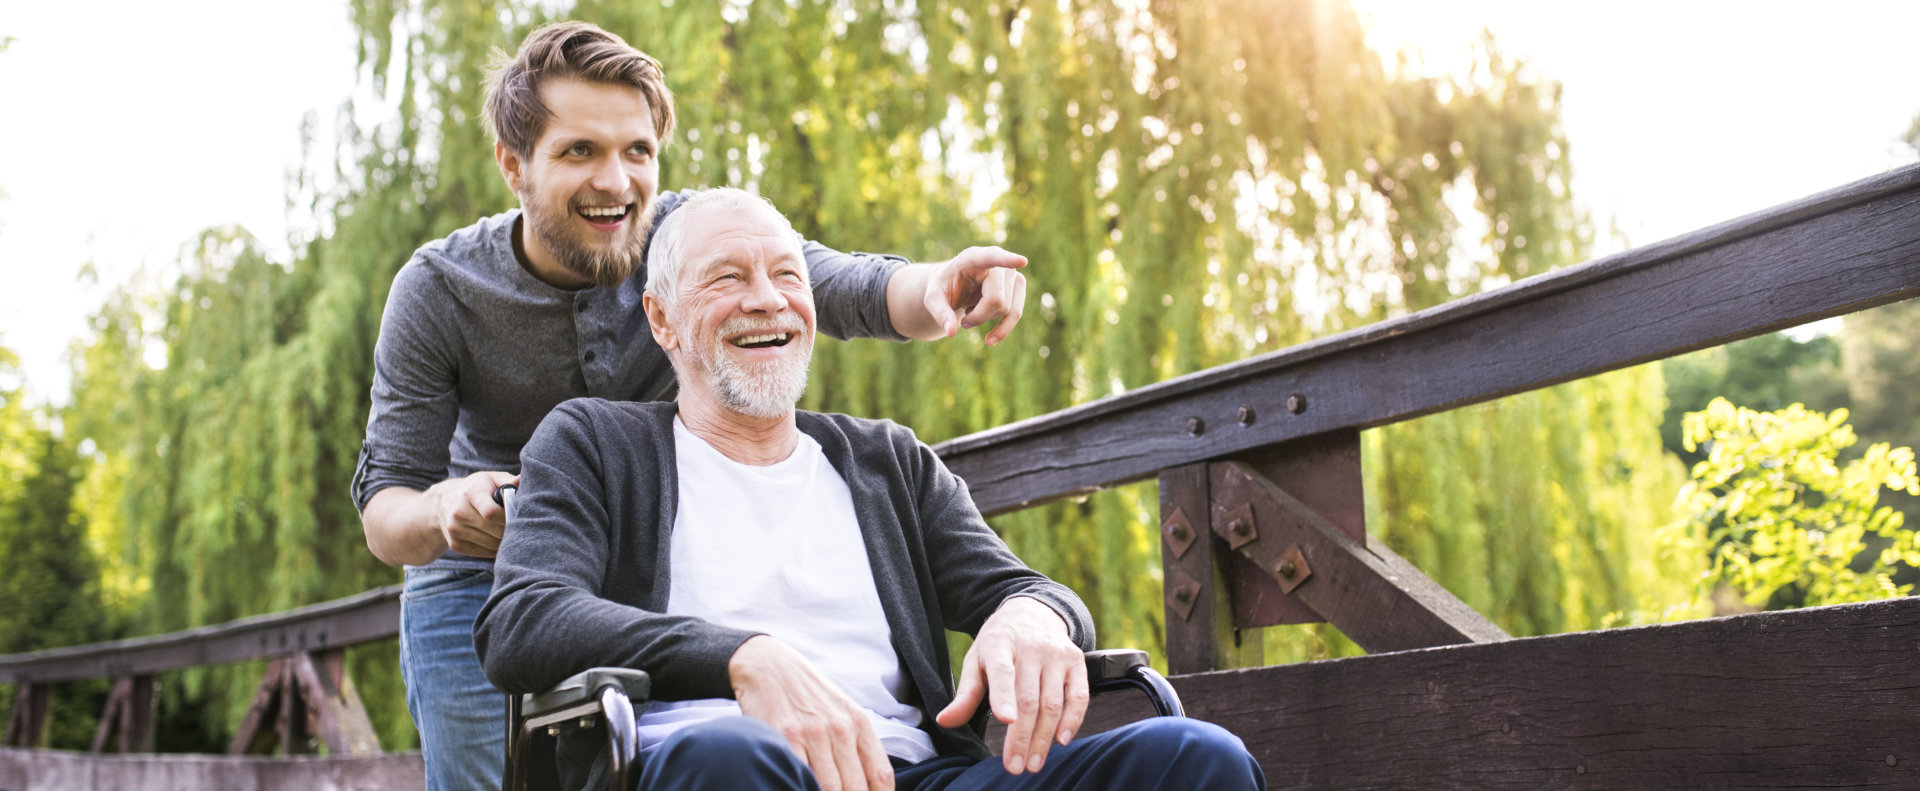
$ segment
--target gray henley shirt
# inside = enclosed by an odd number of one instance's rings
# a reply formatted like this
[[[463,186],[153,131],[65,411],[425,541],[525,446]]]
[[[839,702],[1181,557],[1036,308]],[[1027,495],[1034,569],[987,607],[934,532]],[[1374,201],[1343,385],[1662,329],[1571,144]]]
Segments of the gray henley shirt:
[[[375,492],[394,485],[422,491],[440,481],[489,470],[519,473],[521,450],[550,409],[568,399],[589,396],[619,401],[656,401],[673,399],[678,386],[668,358],[653,339],[641,301],[646,264],[619,287],[564,290],[537,279],[521,266],[514,247],[514,230],[521,214],[517,209],[489,217],[420,248],[396,275],[385,308],[376,347],[368,424],[351,489],[357,507],[363,510]],[[905,261],[896,257],[841,253],[809,240],[803,247],[811,276],[820,332],[836,338],[865,337],[905,341],[892,327],[886,304],[886,282]],[[492,561],[448,552],[428,566],[490,569]],[[656,200],[655,227],[692,192],[665,192]]]

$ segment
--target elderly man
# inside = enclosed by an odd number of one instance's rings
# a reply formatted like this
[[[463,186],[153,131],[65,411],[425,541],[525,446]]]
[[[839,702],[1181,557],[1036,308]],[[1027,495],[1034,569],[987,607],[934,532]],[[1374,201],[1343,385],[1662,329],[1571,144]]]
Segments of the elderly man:
[[[889,422],[797,411],[816,331],[807,263],[792,228],[767,202],[738,190],[714,190],[691,198],[658,229],[644,300],[654,339],[670,358],[681,384],[676,402],[643,404],[579,398],[562,404],[543,422],[522,454],[521,496],[495,565],[498,579],[476,625],[475,638],[488,678],[510,693],[535,691],[592,665],[648,670],[659,700],[639,720],[646,752],[642,789],[1259,788],[1264,780],[1237,738],[1209,723],[1166,717],[1076,741],[1088,694],[1081,653],[1093,645],[1092,621],[1073,592],[1020,564],[984,523],[961,482],[908,430]],[[1001,762],[989,762],[973,716],[982,700],[1008,728]],[[943,634],[950,629],[977,635],[955,689]]]

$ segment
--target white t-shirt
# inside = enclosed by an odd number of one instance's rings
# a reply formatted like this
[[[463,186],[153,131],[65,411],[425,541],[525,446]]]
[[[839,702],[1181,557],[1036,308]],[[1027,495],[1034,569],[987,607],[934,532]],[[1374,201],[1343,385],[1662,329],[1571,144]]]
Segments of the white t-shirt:
[[[671,583],[667,613],[693,616],[729,627],[765,632],[795,649],[869,713],[882,746],[889,755],[917,763],[936,755],[929,736],[918,728],[925,714],[905,702],[908,685],[880,601],[848,487],[814,440],[802,432],[790,457],[767,467],[732,462],[674,418],[679,503],[670,540]],[[709,699],[652,703],[638,721],[642,748],[652,746],[680,727],[741,712],[734,700]]]

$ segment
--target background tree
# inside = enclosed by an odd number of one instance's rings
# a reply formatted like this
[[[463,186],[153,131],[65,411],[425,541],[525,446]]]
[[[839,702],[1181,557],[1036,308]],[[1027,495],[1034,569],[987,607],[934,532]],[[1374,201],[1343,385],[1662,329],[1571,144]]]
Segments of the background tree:
[[[318,154],[290,191],[321,222],[291,262],[267,261],[243,230],[212,230],[186,248],[177,270],[121,290],[95,318],[96,337],[75,357],[74,436],[93,440],[82,511],[120,529],[125,590],[138,592],[140,632],[166,631],[333,598],[399,579],[367,552],[346,491],[365,421],[373,339],[392,274],[416,246],[515,203],[498,176],[478,114],[485,65],[542,21],[562,16],[595,21],[662,59],[679,101],[681,129],[663,152],[663,186],[737,185],[771,196],[806,235],[842,249],[886,250],[934,261],[973,243],[997,243],[1031,257],[1028,317],[1008,342],[989,352],[975,338],[938,344],[822,343],[806,407],[896,418],[935,442],[1427,307],[1583,259],[1587,224],[1572,210],[1556,88],[1485,40],[1471,69],[1442,76],[1368,50],[1357,17],[1345,4],[1308,1],[1070,2],[827,0],[674,3],[586,0],[573,5],[509,0],[351,0],[362,74],[379,106],[343,109],[341,149]],[[1373,432],[1364,439],[1373,531],[1509,630],[1523,635],[1662,616],[1686,563],[1641,551],[1682,479],[1656,433],[1663,389],[1658,368],[1643,367]],[[1000,518],[994,524],[1027,561],[1083,591],[1108,642],[1162,648],[1156,494],[1144,484]],[[162,692],[163,712],[212,711],[207,740],[238,720],[257,669],[199,671]],[[355,676],[389,749],[410,743],[391,645],[356,655]],[[1354,652],[1331,628],[1271,630],[1273,661]]]
[[[1690,450],[1700,446],[1708,457],[1693,468],[1692,479],[1680,496],[1687,521],[1713,545],[1712,582],[1728,585],[1752,605],[1766,605],[1769,609],[1837,603],[1905,595],[1913,586],[1893,581],[1895,564],[1920,565],[1920,534],[1904,528],[1903,514],[1878,502],[1882,488],[1920,495],[1913,449],[1876,442],[1858,459],[1841,465],[1839,453],[1857,442],[1845,409],[1819,413],[1797,404],[1771,412],[1758,412],[1716,398],[1706,410],[1685,416],[1685,438]],[[1878,536],[1884,548],[1868,552],[1868,535]]]

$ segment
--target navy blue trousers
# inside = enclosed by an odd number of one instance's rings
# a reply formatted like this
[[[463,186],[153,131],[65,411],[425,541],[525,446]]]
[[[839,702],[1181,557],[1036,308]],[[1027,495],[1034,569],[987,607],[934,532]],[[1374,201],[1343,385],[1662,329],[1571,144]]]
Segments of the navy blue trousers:
[[[895,769],[896,791],[1187,791],[1195,788],[1210,791],[1264,791],[1263,773],[1237,737],[1213,724],[1185,718],[1163,717],[1139,721],[1115,730],[1076,739],[1070,745],[1052,747],[1041,772],[1010,776],[997,759],[977,762],[964,756],[940,757]],[[645,754],[638,791],[819,791],[812,774],[771,726],[749,717],[728,717],[682,729]]]

